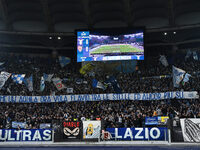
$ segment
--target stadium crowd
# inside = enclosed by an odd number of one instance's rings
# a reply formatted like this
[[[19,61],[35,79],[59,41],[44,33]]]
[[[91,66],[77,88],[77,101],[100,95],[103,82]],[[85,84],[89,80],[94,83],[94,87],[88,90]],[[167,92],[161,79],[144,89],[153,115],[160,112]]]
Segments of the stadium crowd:
[[[64,67],[61,67],[57,58],[51,58],[31,57],[25,56],[4,54],[0,56],[0,62],[6,62],[0,68],[1,71],[6,71],[10,73],[21,74],[26,74],[26,77],[33,75],[33,90],[31,93],[27,88],[24,83],[20,84],[15,83],[10,77],[0,91],[0,95],[25,95],[29,96],[34,95],[52,95],[52,91],[57,95],[64,95],[68,94],[66,89],[58,91],[53,83],[45,82],[46,85],[44,91],[40,92],[40,81],[43,73],[50,74],[54,74],[53,77],[57,77],[61,78],[63,83],[66,87],[73,88],[73,94],[112,93],[116,92],[111,86],[105,90],[100,89],[92,87],[92,79],[97,79],[98,81],[105,82],[107,78],[106,77],[110,75],[115,76],[120,87],[123,93],[134,93],[157,92],[161,92],[178,90],[182,90],[189,91],[196,90],[198,91],[200,86],[199,81],[200,83],[200,67],[199,69],[200,62],[192,59],[188,59],[187,61],[180,61],[179,59],[174,62],[173,65],[186,71],[193,76],[185,85],[178,88],[174,88],[173,85],[172,78],[154,78],[155,76],[166,75],[172,75],[172,68],[170,64],[168,67],[163,67],[159,60],[155,61],[155,63],[147,64],[142,63],[138,64],[138,70],[132,73],[122,73],[116,72],[112,74],[109,74],[103,71],[99,71],[92,76],[80,74],[79,70],[81,66],[77,63],[72,60],[71,64]]]
[[[163,100],[159,101],[111,101],[89,102],[78,102],[60,103],[36,104],[5,103],[0,103],[0,128],[12,128],[12,121],[22,122],[26,124],[25,129],[32,129],[40,128],[40,124],[44,123],[48,123],[68,121],[76,121],[95,120],[100,118],[104,125],[104,128],[111,127],[143,127],[145,124],[145,117],[158,116],[168,116],[173,119],[174,118],[200,118],[200,105],[199,100]]]
[[[145,116],[167,115],[171,118],[200,117],[200,105],[198,100],[161,100],[157,101],[112,101],[90,102],[51,103],[45,104],[40,104],[0,103],[0,128],[11,128],[12,121],[23,122],[27,124],[25,128],[39,128],[40,123],[51,123],[55,120],[93,120],[99,117],[104,123],[105,127],[139,127],[144,126],[144,120]],[[0,95],[52,95],[52,93],[59,95],[68,95],[67,91],[65,90],[58,91],[53,83],[45,82],[46,86],[43,92],[39,91],[40,85],[40,80],[44,73],[51,74],[64,80],[61,81],[68,87],[73,88],[73,94],[109,93],[113,93],[115,92],[111,85],[104,90],[95,88],[92,87],[92,79],[94,78],[102,82],[106,81],[108,75],[112,75],[102,71],[94,75],[83,75],[79,73],[80,65],[72,61],[72,63],[62,68],[57,58],[45,58],[22,56],[18,55],[2,54],[0,57],[0,62],[6,62],[0,67],[1,71],[5,71],[17,74],[26,74],[27,77],[33,74],[33,92],[30,92],[24,84],[18,84],[13,82],[11,78],[8,79],[3,87],[0,91]],[[173,88],[172,77],[162,78],[158,78],[155,76],[166,75],[171,75],[172,71],[172,66],[164,67],[159,61],[155,61],[155,63],[147,64],[142,63],[138,64],[138,68],[135,72],[126,74],[124,73],[116,73],[112,74],[116,79],[123,93],[140,93],[157,92],[174,91],[178,90],[183,91],[199,91],[200,82],[199,77],[200,67],[199,69],[200,62],[190,58],[186,60],[187,61],[178,59],[172,64],[184,70],[185,70],[192,75],[191,79],[184,85],[181,84],[179,88]],[[77,84],[77,80],[81,80],[82,82]]]

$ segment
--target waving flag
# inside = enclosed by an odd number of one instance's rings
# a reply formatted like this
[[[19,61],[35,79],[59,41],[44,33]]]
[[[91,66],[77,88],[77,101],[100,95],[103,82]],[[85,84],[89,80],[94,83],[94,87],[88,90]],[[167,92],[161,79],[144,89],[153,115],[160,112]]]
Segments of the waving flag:
[[[184,82],[188,82],[190,77],[192,76],[190,74],[186,73],[183,80],[183,85],[186,83]]]
[[[185,60],[189,58],[191,56],[192,52],[189,50],[188,49],[186,56],[185,55]]]
[[[11,93],[11,92],[9,88],[10,87],[7,87],[7,91],[10,95]]]
[[[175,87],[179,87],[180,82],[184,79],[184,76],[186,72],[183,70],[174,66],[172,68],[173,73],[172,71],[173,81],[174,88]]]
[[[45,87],[45,81],[43,76],[41,77],[40,86],[40,90],[41,92],[44,91]]]
[[[50,82],[51,82],[51,80],[54,74],[49,74],[43,73],[44,80]]]
[[[67,88],[67,93],[73,93],[73,88]]]
[[[0,62],[0,66],[4,64],[6,62]]]
[[[79,78],[78,78],[75,80],[76,84],[82,84],[83,83],[83,79]]]
[[[80,69],[80,73],[84,75],[88,73],[93,70],[95,66],[93,65],[95,64],[89,63],[85,65]]]
[[[92,86],[95,88],[99,88],[105,90],[106,88],[103,83],[100,82],[95,79],[93,79]]]
[[[5,65],[1,64],[3,65],[0,65],[0,71],[6,70],[5,69]]]
[[[49,94],[52,96],[55,96],[55,91],[53,91]]]
[[[10,73],[6,72],[1,72],[0,77],[0,90],[2,88],[7,80],[11,75]]]
[[[111,83],[111,84],[113,88],[116,93],[121,93],[121,89],[115,77],[113,76],[112,76],[108,77],[108,79],[106,81],[106,83]]]
[[[194,60],[198,60],[198,56],[196,51],[193,51],[193,58]]]
[[[71,62],[71,59],[69,57],[59,56],[59,60],[61,67],[64,67],[65,66]]]
[[[159,59],[163,66],[164,65],[166,68],[168,66],[168,62],[165,56],[164,55],[160,55],[160,59]]]
[[[24,81],[25,84],[30,92],[34,91],[33,90],[33,79],[32,74],[29,78],[25,78]]]
[[[24,80],[25,74],[12,74],[11,79],[12,77],[13,81],[19,84],[23,84],[22,83]]]
[[[62,82],[60,78],[53,78],[52,80],[54,84],[58,90],[61,90],[67,87],[64,86],[64,84],[62,84]]]

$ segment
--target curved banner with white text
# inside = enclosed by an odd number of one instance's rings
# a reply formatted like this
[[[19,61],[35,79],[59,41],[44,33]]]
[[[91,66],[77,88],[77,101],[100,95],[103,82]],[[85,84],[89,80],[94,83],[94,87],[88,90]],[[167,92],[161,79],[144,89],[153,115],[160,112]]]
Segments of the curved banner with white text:
[[[153,93],[124,93],[118,94],[114,93],[104,94],[91,94],[73,95],[69,95],[49,96],[0,96],[0,102],[22,103],[43,103],[60,102],[64,102],[83,101],[96,101],[115,100],[154,100],[171,99],[175,99],[173,98],[180,99],[195,99],[199,98],[198,92],[196,91],[190,91],[192,92],[186,91],[175,91],[177,92],[173,92]]]

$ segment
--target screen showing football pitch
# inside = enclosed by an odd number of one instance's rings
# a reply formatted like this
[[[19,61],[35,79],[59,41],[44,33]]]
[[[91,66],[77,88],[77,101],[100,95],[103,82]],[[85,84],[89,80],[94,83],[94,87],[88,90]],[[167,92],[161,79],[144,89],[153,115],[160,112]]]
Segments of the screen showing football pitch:
[[[77,34],[77,62],[91,61],[95,61],[124,60],[144,60],[144,32],[143,30],[139,30],[132,33],[123,33],[125,34],[119,33],[115,34],[112,32],[113,33],[105,32],[100,32],[82,31],[78,31]]]

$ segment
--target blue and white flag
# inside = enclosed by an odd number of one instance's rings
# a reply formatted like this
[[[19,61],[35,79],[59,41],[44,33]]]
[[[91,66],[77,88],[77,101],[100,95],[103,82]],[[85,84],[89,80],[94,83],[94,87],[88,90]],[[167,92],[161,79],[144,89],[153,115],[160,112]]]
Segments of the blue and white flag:
[[[165,56],[164,55],[160,55],[160,59],[159,59],[163,66],[164,65],[166,68],[168,66],[168,62]]]
[[[30,92],[34,91],[33,90],[33,79],[32,74],[29,78],[25,78],[24,81],[25,84]]]
[[[24,129],[26,125],[26,122],[20,122],[12,121],[12,128],[18,128],[19,125],[19,127]]]
[[[40,86],[40,91],[42,92],[45,88],[45,81],[43,76],[41,77]]]
[[[174,66],[173,65],[172,69],[173,83],[174,87],[179,87],[180,82],[182,81],[186,72],[183,70]]]
[[[2,71],[6,70],[5,67],[4,62],[0,62],[0,71]]]
[[[75,80],[76,84],[82,84],[83,83],[83,79],[79,78],[78,78],[76,79]]]
[[[61,80],[64,82],[66,82],[71,81],[69,80],[71,79],[66,77]]]
[[[106,88],[103,83],[100,82],[95,79],[93,79],[92,86],[95,88],[99,88],[105,90]]]
[[[196,51],[193,51],[193,58],[194,60],[198,60],[198,56]]]
[[[6,70],[6,69],[3,65],[1,66],[0,67],[0,71]]]
[[[189,50],[188,49],[186,56],[185,55],[185,60],[189,58],[191,56],[192,52]]]
[[[25,74],[12,74],[11,79],[12,77],[13,81],[19,84],[23,84],[22,83],[24,80]]]
[[[113,88],[116,93],[121,93],[122,92],[120,87],[115,77],[113,76],[112,76],[108,77],[108,79],[104,82],[107,83],[111,83],[111,84]]]
[[[5,83],[11,75],[10,73],[6,72],[1,72],[0,77],[0,90],[4,85]]]
[[[67,88],[67,93],[73,93],[73,88]]]
[[[190,74],[186,73],[184,78],[183,81],[184,83],[189,81],[189,78],[192,76]]]
[[[71,62],[71,59],[69,57],[59,56],[59,60],[61,67],[64,67],[65,66]]]
[[[43,123],[41,124],[40,125],[40,129],[47,129],[51,128],[51,124],[49,123]]]
[[[0,62],[0,66],[4,64],[6,62]]]
[[[49,74],[43,73],[44,80],[50,82],[51,82],[51,80],[54,75],[55,74]]]

